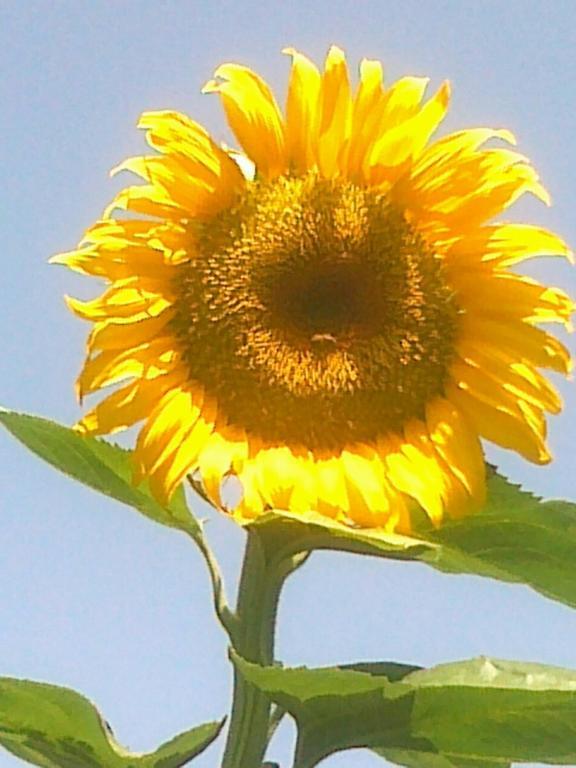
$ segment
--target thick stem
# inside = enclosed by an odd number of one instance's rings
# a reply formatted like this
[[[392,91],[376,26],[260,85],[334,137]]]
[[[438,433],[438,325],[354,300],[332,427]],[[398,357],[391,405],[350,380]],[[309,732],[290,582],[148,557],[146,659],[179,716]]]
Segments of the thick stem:
[[[287,573],[277,566],[273,569],[267,561],[265,552],[257,533],[249,530],[240,582],[237,604],[237,622],[234,640],[235,649],[244,659],[262,665],[269,665],[273,662],[276,613],[280,590]],[[265,695],[242,678],[236,669],[234,675],[234,694],[227,741],[222,768],[261,768],[267,744],[271,703]]]

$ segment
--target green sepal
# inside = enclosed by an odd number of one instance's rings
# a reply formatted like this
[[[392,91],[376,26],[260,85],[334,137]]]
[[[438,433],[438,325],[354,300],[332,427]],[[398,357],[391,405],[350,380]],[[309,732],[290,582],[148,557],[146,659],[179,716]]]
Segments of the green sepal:
[[[243,677],[292,715],[298,726],[297,753],[294,768],[312,768],[329,755],[340,750],[365,747],[404,765],[421,765],[433,768],[492,768],[516,761],[573,765],[576,761],[576,671],[542,665],[480,658],[423,669],[391,663],[363,664],[318,669],[265,667],[250,663],[233,653],[233,661]]]
[[[151,753],[130,753],[117,743],[109,727],[89,700],[71,689],[37,682],[10,678],[0,678],[0,744],[16,756],[43,768],[180,768],[206,749],[217,738],[223,722],[207,723],[179,734]]]
[[[249,527],[258,529],[261,537],[271,551],[295,552],[322,549],[338,550],[394,559],[423,562],[442,572],[479,575],[503,581],[525,584],[548,597],[576,608],[576,504],[563,501],[544,501],[514,485],[488,467],[487,502],[481,511],[459,520],[446,520],[436,530],[420,512],[412,536],[403,536],[371,529],[355,529],[313,513],[305,515],[276,511],[250,522]]]
[[[348,526],[314,512],[300,513],[281,510],[273,510],[244,524],[247,529],[256,531],[266,550],[280,559],[299,553],[317,550],[334,550],[397,559],[419,560],[436,547],[429,542],[412,536],[406,536],[374,529],[352,529]]]
[[[178,489],[168,504],[162,505],[151,494],[145,482],[136,487],[132,481],[133,471],[133,453],[100,439],[79,434],[72,429],[43,418],[0,409],[0,422],[21,442],[35,454],[62,472],[95,490],[134,508],[155,522],[184,531],[194,537],[200,533],[199,525],[188,508],[182,487]]]

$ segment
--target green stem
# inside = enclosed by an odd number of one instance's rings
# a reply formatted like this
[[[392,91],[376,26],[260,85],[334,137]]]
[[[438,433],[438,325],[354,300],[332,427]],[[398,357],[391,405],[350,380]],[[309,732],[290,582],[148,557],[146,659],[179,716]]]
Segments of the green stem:
[[[268,563],[263,545],[257,533],[249,530],[237,601],[237,622],[234,640],[235,651],[249,661],[262,665],[269,665],[273,663],[276,614],[280,590],[284,580],[294,568],[280,566],[278,562]],[[234,690],[231,717],[222,768],[261,768],[268,740],[268,735],[271,703],[265,695],[243,679],[236,669],[234,675]]]

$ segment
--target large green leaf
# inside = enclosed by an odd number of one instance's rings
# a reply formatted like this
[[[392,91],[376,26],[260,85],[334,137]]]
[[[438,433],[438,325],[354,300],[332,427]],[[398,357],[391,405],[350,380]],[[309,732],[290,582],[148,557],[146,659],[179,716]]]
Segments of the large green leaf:
[[[141,754],[130,753],[116,742],[108,725],[101,717],[92,703],[78,693],[66,688],[35,682],[10,678],[0,678],[0,744],[15,755],[35,765],[49,768],[180,768],[209,746],[219,734],[222,723],[208,723],[180,734],[151,753]]]
[[[334,751],[366,746],[403,765],[436,768],[490,768],[511,762],[539,762],[572,765],[576,763],[576,671],[536,664],[509,662],[482,658],[420,670],[407,666],[387,664],[368,664],[320,669],[261,667],[234,656],[234,662],[242,675],[295,718],[299,733],[295,768],[311,768]]]
[[[150,493],[145,484],[135,487],[132,481],[131,452],[96,438],[81,435],[71,429],[45,419],[1,409],[0,422],[19,440],[34,453],[56,468],[88,486],[119,501],[132,506],[148,517],[161,524],[183,530],[195,536],[199,534],[199,526],[187,507],[183,491],[179,489],[167,505],[160,504]]]
[[[576,607],[576,504],[560,501],[544,501],[512,484],[489,468],[488,497],[485,507],[478,513],[457,521],[447,520],[436,530],[421,516],[412,536],[403,536],[371,530],[352,529],[316,514],[298,515],[277,511],[248,524],[256,528],[270,551],[288,551],[326,549],[340,550],[396,559],[420,561],[444,572],[472,574],[498,579],[502,581],[523,583],[551,598]]]
[[[547,596],[576,607],[576,504],[562,501],[544,501],[515,485],[491,470],[488,482],[488,500],[482,511],[461,521],[447,523],[437,530],[427,530],[421,534],[431,543],[440,546],[434,551],[430,550],[423,554],[422,559],[441,571],[457,573],[474,573],[491,576],[505,581],[525,583]]]

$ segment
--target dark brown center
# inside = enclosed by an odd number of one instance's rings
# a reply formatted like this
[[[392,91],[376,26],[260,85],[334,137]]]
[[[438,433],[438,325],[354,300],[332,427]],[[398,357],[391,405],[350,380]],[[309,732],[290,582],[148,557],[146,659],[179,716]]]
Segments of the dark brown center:
[[[178,268],[176,316],[173,325],[192,378],[214,395],[229,422],[272,442],[333,451],[355,442],[370,442],[423,415],[426,402],[442,392],[454,350],[457,310],[439,258],[382,194],[347,183],[323,181],[312,175],[300,179],[282,178],[269,184],[253,183],[234,208],[191,230],[190,260]]]

